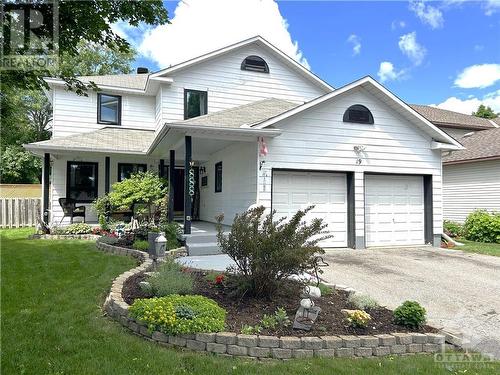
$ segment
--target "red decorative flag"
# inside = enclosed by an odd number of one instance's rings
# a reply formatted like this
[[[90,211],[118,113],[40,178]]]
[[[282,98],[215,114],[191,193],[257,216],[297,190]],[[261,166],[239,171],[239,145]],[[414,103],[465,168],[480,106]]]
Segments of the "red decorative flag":
[[[260,156],[266,156],[268,153],[267,145],[266,144],[263,137],[259,137],[258,139],[259,145],[259,152]]]

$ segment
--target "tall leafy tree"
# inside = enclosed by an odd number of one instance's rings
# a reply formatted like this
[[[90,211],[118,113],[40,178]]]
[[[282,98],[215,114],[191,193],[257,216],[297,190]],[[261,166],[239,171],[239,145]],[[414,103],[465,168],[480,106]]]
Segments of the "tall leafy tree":
[[[488,119],[492,119],[498,117],[498,114],[493,111],[490,106],[485,106],[482,104],[478,107],[477,111],[472,113],[474,116]]]

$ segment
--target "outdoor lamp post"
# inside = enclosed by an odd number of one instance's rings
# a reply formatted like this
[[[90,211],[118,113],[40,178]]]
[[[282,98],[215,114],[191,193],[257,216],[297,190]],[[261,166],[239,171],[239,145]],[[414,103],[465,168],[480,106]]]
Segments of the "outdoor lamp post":
[[[152,250],[150,256],[154,261],[165,256],[165,253],[167,244],[167,240],[165,237],[163,232],[160,232],[159,236],[154,240],[154,247],[150,250]]]

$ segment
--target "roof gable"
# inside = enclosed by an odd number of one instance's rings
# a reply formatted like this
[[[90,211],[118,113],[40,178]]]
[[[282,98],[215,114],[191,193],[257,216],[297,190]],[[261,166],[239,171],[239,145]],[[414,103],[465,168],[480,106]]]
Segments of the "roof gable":
[[[491,129],[495,128],[494,124],[490,120],[474,116],[430,106],[422,105],[410,104],[411,107],[435,125],[446,127],[454,127],[464,129],[475,129],[479,130],[484,129]]]
[[[273,125],[295,115],[334,98],[358,87],[364,87],[370,94],[374,95],[388,104],[393,109],[397,111],[406,118],[414,123],[431,136],[437,141],[446,143],[457,149],[463,149],[462,145],[443,131],[438,128],[424,117],[372,78],[367,76],[335,90],[320,97],[290,110],[254,126],[260,129]]]

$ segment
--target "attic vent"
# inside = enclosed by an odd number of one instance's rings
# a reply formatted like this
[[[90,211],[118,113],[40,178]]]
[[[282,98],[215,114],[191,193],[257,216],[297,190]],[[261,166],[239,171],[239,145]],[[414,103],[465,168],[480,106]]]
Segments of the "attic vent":
[[[258,56],[252,55],[253,56],[249,56],[244,59],[241,65],[241,70],[244,70],[265,73],[269,73],[269,68],[265,60]]]
[[[137,70],[137,74],[145,74],[149,73],[149,69],[146,67],[138,67]]]
[[[369,109],[362,105],[356,104],[358,105],[353,105],[348,108],[345,112],[343,116],[343,121],[346,122],[360,123],[369,124],[374,124],[373,116]]]

